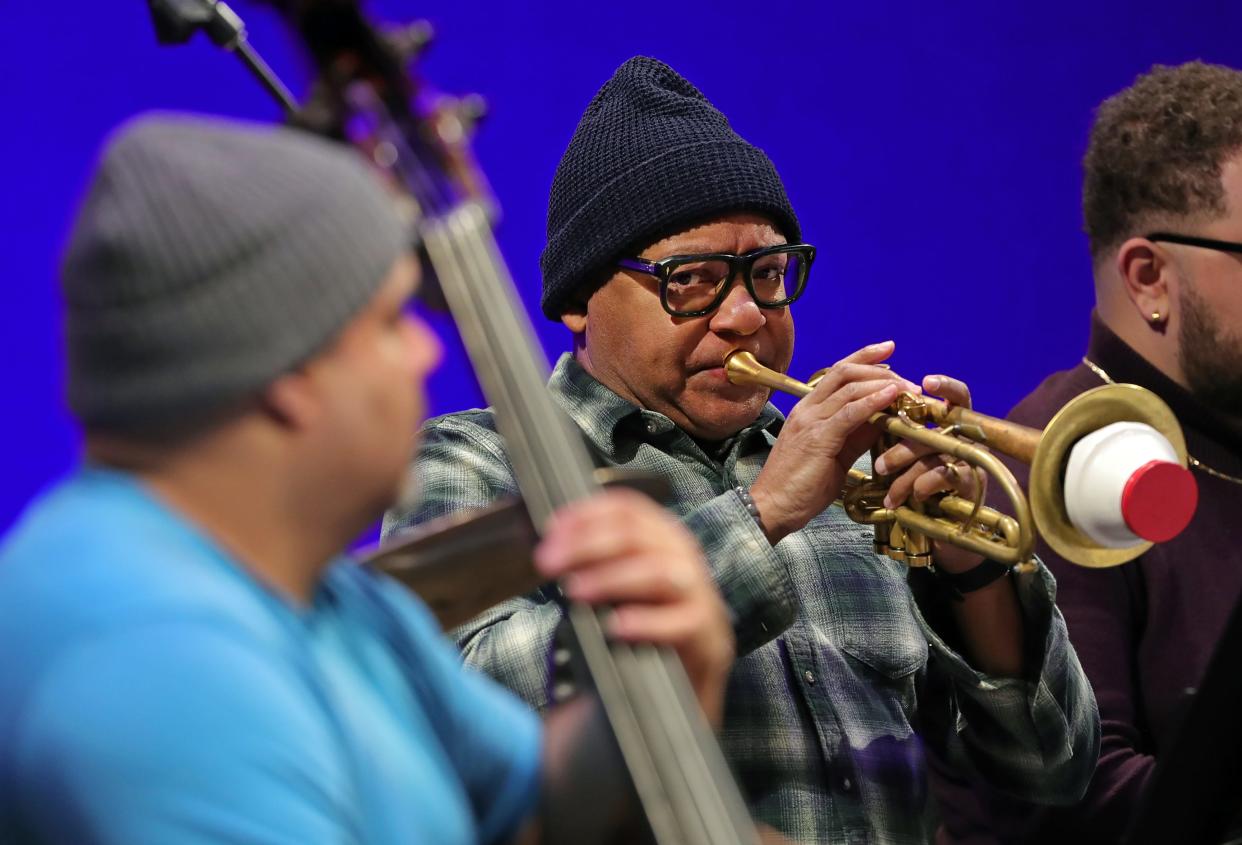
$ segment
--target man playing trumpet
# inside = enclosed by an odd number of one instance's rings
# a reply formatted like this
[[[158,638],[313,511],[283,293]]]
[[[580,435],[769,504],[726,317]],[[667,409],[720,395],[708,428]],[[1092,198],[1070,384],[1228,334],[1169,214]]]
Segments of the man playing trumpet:
[[[543,311],[573,332],[573,353],[560,359],[549,386],[604,463],[661,474],[672,487],[668,505],[700,539],[733,618],[739,654],[727,691],[721,742],[756,818],[801,841],[924,842],[930,825],[924,758],[924,743],[1013,793],[1044,803],[1076,801],[1090,777],[1099,740],[1095,704],[1052,601],[1052,579],[1042,568],[1022,576],[949,546],[934,548],[936,569],[953,590],[908,589],[905,567],[873,553],[871,534],[831,507],[850,469],[879,436],[867,419],[916,386],[881,365],[894,351],[891,342],[871,345],[836,363],[785,420],[767,401],[767,390],[728,382],[722,361],[734,349],[748,350],[764,365],[783,372],[791,360],[794,332],[790,306],[803,290],[814,258],[768,156],[733,133],[726,119],[692,85],[658,61],[638,57],[622,66],[589,106],[554,177],[543,261]],[[426,494],[414,512],[389,514],[386,532],[516,493],[513,473],[489,411],[470,411],[435,419],[426,428],[418,466]],[[466,657],[540,708],[549,705],[548,653],[562,612],[557,604],[538,594],[503,602],[456,631]],[[975,478],[922,449],[901,443],[880,456],[875,470],[892,478],[888,505],[947,491],[975,496]],[[563,581],[570,597],[587,600],[663,570],[653,557],[606,578],[587,573]],[[963,406],[971,400],[964,383],[933,375],[921,387]],[[674,598],[684,587],[670,575],[664,589]],[[601,539],[619,528],[600,524]]]

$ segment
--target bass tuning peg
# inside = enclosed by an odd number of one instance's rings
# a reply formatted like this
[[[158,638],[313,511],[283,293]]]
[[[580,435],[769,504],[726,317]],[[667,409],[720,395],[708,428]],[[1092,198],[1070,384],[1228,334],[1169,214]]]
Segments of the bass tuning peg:
[[[434,39],[435,33],[434,28],[430,22],[422,18],[407,24],[388,27],[381,30],[381,37],[403,62],[411,62],[420,58]]]
[[[463,96],[459,99],[456,105],[459,117],[468,133],[482,121],[489,114],[489,107],[486,99],[481,94],[474,93]]]

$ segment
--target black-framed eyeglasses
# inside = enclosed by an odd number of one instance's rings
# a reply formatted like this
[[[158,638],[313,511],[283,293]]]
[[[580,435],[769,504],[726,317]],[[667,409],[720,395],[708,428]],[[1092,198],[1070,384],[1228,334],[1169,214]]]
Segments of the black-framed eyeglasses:
[[[703,316],[715,310],[727,296],[732,280],[740,273],[748,293],[761,308],[776,309],[788,306],[803,293],[816,248],[807,244],[783,244],[756,250],[740,255],[717,253],[672,256],[655,261],[638,258],[625,258],[618,261],[618,266],[654,276],[658,279],[661,305],[670,315],[682,317]]]
[[[1200,247],[1235,254],[1242,254],[1242,243],[1194,236],[1190,236],[1164,232],[1155,232],[1145,236],[1149,241],[1164,242]]]

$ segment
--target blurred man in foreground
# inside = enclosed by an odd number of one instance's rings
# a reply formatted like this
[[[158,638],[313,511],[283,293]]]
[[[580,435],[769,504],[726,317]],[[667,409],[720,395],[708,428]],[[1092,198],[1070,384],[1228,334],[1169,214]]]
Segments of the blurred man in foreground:
[[[183,117],[138,120],[109,143],[75,227],[63,268],[70,405],[86,431],[84,466],[33,503],[0,548],[0,841],[30,842],[476,843],[536,835],[538,820],[590,801],[592,825],[576,841],[597,841],[623,818],[627,793],[592,697],[581,697],[541,722],[510,694],[462,666],[421,605],[392,582],[336,555],[399,494],[423,406],[422,385],[441,352],[426,326],[405,309],[419,276],[389,199],[351,152],[299,132]],[[631,560],[657,556],[679,580],[674,594],[652,579],[600,590],[601,601],[638,610],[618,636],[676,645],[706,702],[717,707],[732,648],[725,615],[693,539],[657,506],[632,495],[605,495],[560,512],[536,556],[546,571],[604,578]],[[604,537],[580,529],[593,522],[617,526]]]

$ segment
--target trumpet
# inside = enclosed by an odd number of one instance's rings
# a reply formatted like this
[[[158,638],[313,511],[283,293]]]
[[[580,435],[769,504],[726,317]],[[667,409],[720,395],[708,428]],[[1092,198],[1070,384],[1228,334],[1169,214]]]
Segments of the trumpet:
[[[1146,537],[1124,529],[1103,534],[1082,511],[1100,507],[1092,491],[1111,490],[1107,476],[1114,469],[1073,453],[1076,446],[1116,423],[1141,423],[1167,442],[1168,447],[1156,460],[1142,452],[1140,470],[1123,478],[1127,493],[1135,488],[1134,479],[1158,467],[1159,485],[1148,475],[1146,511],[1153,511],[1152,496],[1159,498],[1170,479],[1183,494],[1171,522],[1174,535],[1188,522],[1196,501],[1194,483],[1188,471],[1184,436],[1170,408],[1154,394],[1133,384],[1108,384],[1086,392],[1066,404],[1042,431],[980,413],[927,396],[904,393],[885,411],[874,414],[868,421],[884,433],[872,452],[872,459],[899,440],[910,440],[967,463],[977,475],[990,475],[1008,500],[1013,515],[982,505],[984,484],[979,483],[975,500],[948,493],[889,509],[882,505],[889,482],[852,468],[837,502],[854,522],[875,526],[875,551],[914,567],[931,565],[931,541],[940,540],[1023,570],[1033,570],[1035,538],[1040,535],[1059,556],[1086,567],[1113,567],[1135,558],[1153,545],[1153,539],[1169,539],[1170,519]],[[813,391],[819,375],[804,383],[761,365],[748,351],[734,350],[725,358],[725,372],[731,383],[756,385],[802,397]],[[1030,466],[1029,500],[1013,475],[993,452],[998,452]],[[1134,464],[1134,446],[1130,446],[1129,465]]]

